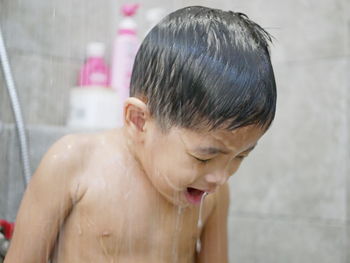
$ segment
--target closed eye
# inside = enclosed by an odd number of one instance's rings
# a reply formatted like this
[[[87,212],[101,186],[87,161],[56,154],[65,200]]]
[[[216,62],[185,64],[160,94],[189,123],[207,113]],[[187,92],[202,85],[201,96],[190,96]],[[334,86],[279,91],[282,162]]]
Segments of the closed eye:
[[[194,156],[192,156],[193,158],[202,163],[206,163],[212,159],[201,159]]]
[[[246,158],[249,154],[256,146],[256,144],[254,145],[248,149],[243,152],[239,153],[241,154],[237,156],[234,158],[237,159],[241,161],[242,160]]]
[[[248,156],[244,155],[238,155],[240,156],[236,156],[235,158],[241,160],[242,160]]]
[[[201,163],[207,163],[212,159],[201,159],[194,156],[192,156],[192,157]],[[240,161],[246,158],[248,156],[244,155],[240,155],[235,157],[236,160],[240,160]]]

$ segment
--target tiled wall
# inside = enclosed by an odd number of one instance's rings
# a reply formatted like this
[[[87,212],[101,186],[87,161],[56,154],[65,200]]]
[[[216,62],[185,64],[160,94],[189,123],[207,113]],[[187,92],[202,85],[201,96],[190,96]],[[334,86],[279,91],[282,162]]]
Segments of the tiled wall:
[[[159,5],[171,10],[188,5],[204,5],[244,12],[275,36],[272,52],[279,95],[275,122],[257,148],[243,164],[241,169],[231,180],[230,241],[230,262],[251,263],[307,263],[311,262],[326,263],[350,263],[350,232],[349,228],[350,182],[350,148],[349,144],[350,124],[350,73],[350,2],[346,0],[256,0],[234,1],[229,0],[175,1],[143,0],[143,9]],[[0,21],[7,45],[15,79],[24,110],[25,121],[33,125],[64,125],[67,114],[67,102],[69,89],[75,81],[77,72],[84,58],[84,47],[89,40],[100,40],[108,43],[108,51],[119,17],[118,8],[124,1],[98,0],[0,0]],[[13,218],[19,201],[23,183],[16,155],[18,147],[13,129],[7,126],[0,134],[0,179],[9,185],[0,184],[0,216],[5,214],[3,207],[7,204],[6,214]],[[33,164],[34,168],[48,144],[68,130],[36,126],[30,130]],[[0,73],[0,121],[11,123],[13,119],[3,79]],[[144,13],[141,8],[138,18],[139,24],[143,26]],[[6,162],[18,165],[5,166]]]
[[[0,219],[5,219],[10,221],[14,221],[25,187],[25,183],[19,149],[19,144],[14,124],[2,124],[0,127],[0,184]],[[38,165],[43,155],[52,144],[59,138],[69,133],[77,132],[76,130],[68,129],[62,126],[51,126],[35,125],[27,128],[28,138],[30,149],[30,153],[32,168],[36,168]]]
[[[251,156],[231,181],[232,198],[231,203],[231,239],[232,245],[231,256],[232,262],[350,262],[349,252],[349,245],[346,241],[349,237],[349,195],[349,115],[349,58],[350,52],[349,37],[349,1],[271,1],[242,1],[237,5],[268,28],[276,38],[275,45],[272,49],[279,94],[276,118],[272,128]]]

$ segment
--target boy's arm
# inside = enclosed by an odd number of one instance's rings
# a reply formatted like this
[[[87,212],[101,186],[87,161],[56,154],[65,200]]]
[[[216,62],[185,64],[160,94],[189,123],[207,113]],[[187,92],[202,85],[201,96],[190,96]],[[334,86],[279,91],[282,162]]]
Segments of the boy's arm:
[[[227,222],[229,202],[229,188],[227,183],[222,186],[217,195],[216,204],[212,213],[204,226],[203,231],[201,237],[202,247],[201,251],[198,256],[197,263],[228,263],[227,226]]]
[[[67,149],[67,144],[73,144],[72,140],[72,136],[65,136],[51,147],[42,160],[37,170],[33,176],[26,190],[19,209],[16,220],[14,234],[11,242],[10,247],[5,259],[5,263],[20,263],[24,262],[28,263],[33,262],[33,263],[48,262],[53,247],[55,243],[60,226],[72,208],[72,202],[70,193],[72,185],[72,178],[75,173],[74,163],[76,163],[75,157],[77,154]]]

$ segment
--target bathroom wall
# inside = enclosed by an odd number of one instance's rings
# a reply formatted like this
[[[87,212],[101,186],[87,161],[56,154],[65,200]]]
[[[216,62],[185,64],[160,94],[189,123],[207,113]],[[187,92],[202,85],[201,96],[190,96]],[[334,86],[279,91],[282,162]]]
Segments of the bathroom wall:
[[[203,5],[244,12],[275,36],[274,44],[271,48],[279,95],[275,122],[257,148],[243,164],[239,172],[230,179],[231,191],[230,226],[230,262],[251,263],[299,263],[303,262],[334,263],[350,263],[350,213],[348,208],[350,204],[350,149],[349,145],[350,123],[349,69],[350,65],[350,3],[346,0],[255,0],[235,1],[229,0],[173,1],[143,0],[142,5],[144,9],[159,5],[171,10],[188,5]],[[70,130],[63,127],[67,114],[67,102],[69,89],[76,80],[77,71],[84,58],[84,47],[89,40],[102,40],[110,45],[119,17],[118,8],[124,1],[101,0],[97,1],[71,0],[0,0],[0,23],[9,52],[9,56],[28,128],[31,145],[32,164],[35,168],[44,152],[52,142]],[[0,216],[13,220],[24,188],[18,152],[18,143],[13,125],[13,118],[2,75],[0,73],[0,122],[7,123],[0,126],[0,207]],[[141,8],[138,20],[142,22],[143,14]]]
[[[349,57],[350,53],[349,36],[349,1],[241,1],[235,6],[245,11],[270,30],[276,39],[272,49],[279,94],[276,118],[272,128],[240,170],[231,180],[231,259],[236,262],[350,262],[348,241],[349,235],[349,166],[349,98]]]

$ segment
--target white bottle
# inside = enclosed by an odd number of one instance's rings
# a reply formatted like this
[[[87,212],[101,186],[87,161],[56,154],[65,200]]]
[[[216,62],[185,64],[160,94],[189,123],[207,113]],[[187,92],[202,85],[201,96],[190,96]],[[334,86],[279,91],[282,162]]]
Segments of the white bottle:
[[[119,103],[120,107],[117,113],[119,117],[117,119],[123,120],[123,108],[124,102],[129,96],[131,74],[134,61],[137,51],[139,47],[139,42],[136,31],[137,27],[136,23],[132,17],[135,13],[139,5],[137,4],[126,4],[122,6],[122,12],[124,17],[119,26],[119,28],[114,42],[113,51],[111,74],[111,83],[112,89],[118,92]],[[122,127],[122,121],[118,124]]]
[[[105,45],[99,42],[88,43],[87,50],[87,58],[80,71],[78,83],[78,87],[73,87],[70,91],[70,108],[67,123],[68,126],[72,128],[85,129],[107,129],[116,127],[120,121],[115,113],[119,109],[117,92],[110,88],[109,77],[109,67],[104,63]]]

